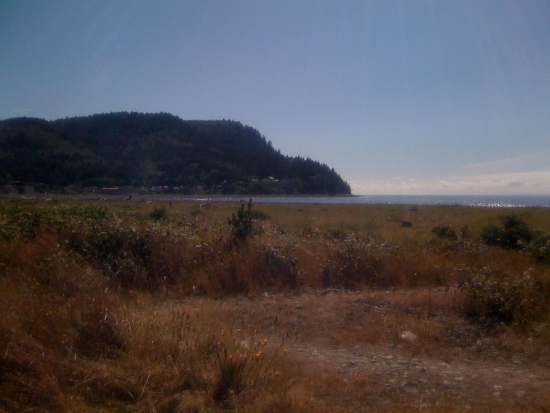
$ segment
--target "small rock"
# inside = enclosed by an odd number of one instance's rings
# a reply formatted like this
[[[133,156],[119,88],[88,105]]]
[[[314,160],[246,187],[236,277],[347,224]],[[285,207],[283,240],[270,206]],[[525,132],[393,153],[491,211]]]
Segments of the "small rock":
[[[416,335],[410,331],[405,331],[401,334],[401,338],[406,341],[413,341],[417,339],[417,335]]]
[[[410,394],[414,394],[413,395],[418,393],[418,389],[415,388],[410,386],[406,386],[405,388],[404,386],[404,391]]]
[[[458,381],[463,381],[464,379],[464,377],[458,376],[460,377],[455,377],[455,380]]]
[[[504,387],[500,385],[493,385],[493,389],[498,392],[504,390]]]

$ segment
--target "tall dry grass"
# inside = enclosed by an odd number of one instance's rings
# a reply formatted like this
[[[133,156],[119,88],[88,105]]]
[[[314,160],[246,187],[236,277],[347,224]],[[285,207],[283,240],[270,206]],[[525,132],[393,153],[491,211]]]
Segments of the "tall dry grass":
[[[3,267],[0,315],[0,408],[10,411],[74,411],[121,410],[174,412],[179,411],[216,411],[231,408],[238,410],[256,407],[260,410],[285,411],[290,403],[285,398],[286,386],[282,379],[285,370],[283,347],[286,338],[275,333],[258,331],[252,326],[235,325],[231,322],[212,318],[212,314],[187,313],[177,309],[163,308],[157,299],[150,298],[143,300],[127,297],[112,289],[110,280],[99,271],[88,266],[81,257],[72,252],[61,251],[50,235],[12,246],[3,246],[0,251]]]
[[[298,403],[297,387],[302,375],[284,354],[286,335],[275,326],[249,326],[237,317],[223,319],[211,304],[196,311],[187,305],[184,311],[169,304],[175,300],[256,296],[263,293],[297,293],[327,288],[386,292],[396,290],[418,291],[407,299],[406,307],[423,312],[455,310],[488,327],[503,322],[519,328],[513,331],[547,340],[549,267],[526,250],[505,250],[483,244],[478,235],[486,222],[498,222],[499,210],[454,207],[261,205],[264,215],[254,222],[254,231],[244,240],[235,241],[226,219],[236,209],[236,205],[215,205],[207,209],[178,204],[159,215],[160,205],[115,204],[108,208],[91,204],[46,205],[2,204],[0,210],[0,408],[9,411],[156,411],[160,412],[243,411],[324,411],[321,403]],[[405,314],[389,322],[351,312],[341,336],[333,332],[334,344],[351,340],[375,344],[394,340],[403,329],[415,329],[423,346],[409,349],[413,353],[431,353],[445,337],[441,321]],[[546,210],[523,210],[520,216],[532,226],[548,232],[550,224]],[[463,287],[451,303],[426,295],[433,289]],[[462,232],[460,237],[438,237],[431,229],[443,224]],[[410,221],[413,227],[402,227],[403,221]],[[494,316],[510,307],[505,316]]]

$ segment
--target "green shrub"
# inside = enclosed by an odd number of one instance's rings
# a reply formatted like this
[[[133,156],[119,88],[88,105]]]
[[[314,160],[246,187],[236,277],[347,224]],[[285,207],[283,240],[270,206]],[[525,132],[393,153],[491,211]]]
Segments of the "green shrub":
[[[253,229],[253,221],[252,200],[250,199],[247,205],[247,209],[245,211],[245,204],[241,204],[241,206],[237,212],[237,218],[234,213],[233,213],[231,218],[227,219],[228,223],[232,228],[232,233],[235,239],[240,241],[244,241],[249,235]]]
[[[333,287],[337,287],[351,289],[357,288],[362,285],[385,285],[385,280],[378,273],[373,266],[379,261],[371,254],[371,240],[366,241],[358,240],[351,233],[345,240],[345,248],[341,249],[335,249],[323,269],[321,276],[321,281],[324,288]]]
[[[529,244],[525,245],[525,249],[532,253],[535,258],[539,261],[545,263],[550,263],[550,236],[549,234],[539,230],[532,232],[531,242]]]
[[[431,232],[439,238],[453,240],[457,240],[458,236],[456,232],[451,226],[447,225],[437,225],[432,228]]]
[[[481,236],[482,241],[487,244],[512,249],[521,249],[526,244],[530,243],[531,239],[531,233],[526,222],[512,214],[502,218],[502,227],[497,227],[491,224],[487,225],[482,229]]]
[[[348,232],[341,228],[328,228],[327,231],[330,237],[337,239],[341,239],[345,238],[348,234]]]
[[[491,328],[499,324],[512,325],[525,329],[544,314],[545,310],[541,304],[545,302],[544,293],[527,271],[523,276],[513,276],[485,268],[472,274],[465,280],[459,283],[459,289],[464,293],[468,300],[465,309],[466,315],[473,320],[480,323],[486,327]]]
[[[76,216],[87,219],[91,219],[106,218],[108,214],[108,210],[106,206],[102,205],[82,205],[84,206],[71,207],[64,213],[74,216]]]
[[[158,286],[159,280],[154,278],[147,269],[151,262],[152,253],[156,246],[163,237],[163,232],[159,226],[153,224],[141,226],[128,225],[116,216],[112,216],[107,219],[84,220],[77,218],[65,223],[58,231],[59,235],[69,249],[76,252],[83,257],[93,266],[105,272],[106,275],[122,285],[134,288],[154,288]]]
[[[37,235],[40,229],[40,227],[44,219],[44,215],[38,212],[32,211],[28,211],[17,208],[15,208],[6,214],[6,216],[0,216],[0,234],[5,240],[19,239],[23,240],[34,239]]]
[[[168,213],[165,207],[163,206],[159,208],[155,207],[153,211],[150,213],[150,217],[154,220],[157,221],[164,220],[168,219]]]
[[[492,224],[489,224],[482,228],[481,234],[481,238],[484,243],[490,245],[496,246],[500,246],[501,240],[504,236],[503,234],[504,230]]]
[[[270,214],[264,211],[258,209],[254,209],[253,211],[252,209],[252,219],[259,220],[267,220],[271,219],[271,218]]]
[[[502,218],[502,228],[491,224],[486,226],[482,229],[481,236],[482,241],[487,244],[510,249],[521,249],[530,252],[536,260],[545,263],[550,263],[550,234],[540,230],[531,231],[526,222],[513,215],[509,215]]]

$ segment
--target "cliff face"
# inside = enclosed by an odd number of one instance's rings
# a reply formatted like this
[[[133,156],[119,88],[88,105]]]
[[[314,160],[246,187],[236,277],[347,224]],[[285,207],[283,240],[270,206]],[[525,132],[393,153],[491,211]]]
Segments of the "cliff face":
[[[54,187],[69,185],[92,186],[168,186],[180,188],[180,192],[192,193],[199,188],[208,193],[263,194],[313,194],[334,195],[351,193],[349,185],[332,169],[308,158],[283,156],[257,130],[234,121],[186,121],[169,114],[112,113],[52,121],[30,118],[9,119],[0,122],[0,183],[22,181]]]

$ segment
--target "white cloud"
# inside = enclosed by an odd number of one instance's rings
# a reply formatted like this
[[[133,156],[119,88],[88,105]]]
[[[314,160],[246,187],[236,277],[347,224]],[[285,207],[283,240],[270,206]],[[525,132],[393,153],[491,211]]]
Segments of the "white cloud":
[[[463,176],[447,177],[429,180],[372,180],[365,181],[355,180],[349,181],[353,193],[357,195],[457,195],[550,195],[550,170],[526,172],[485,174],[469,176]]]
[[[542,151],[532,154],[497,160],[465,165],[461,168],[468,174],[473,174],[477,175],[484,174],[491,174],[517,172],[527,172],[535,170],[546,170],[550,169],[550,152],[546,151]]]

